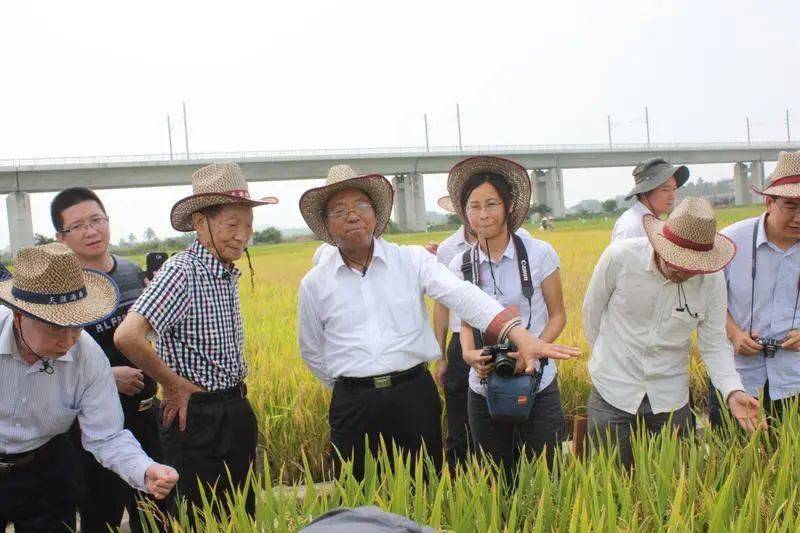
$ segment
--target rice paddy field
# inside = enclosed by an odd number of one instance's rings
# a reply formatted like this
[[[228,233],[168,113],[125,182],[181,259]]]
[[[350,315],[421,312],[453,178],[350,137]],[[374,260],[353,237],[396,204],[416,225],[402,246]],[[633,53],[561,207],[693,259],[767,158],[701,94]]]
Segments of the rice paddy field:
[[[454,472],[435,473],[424,460],[416,464],[390,461],[395,451],[390,448],[371,461],[365,480],[357,482],[346,469],[333,482],[322,485],[329,462],[327,411],[330,393],[313,378],[300,359],[296,336],[297,286],[309,267],[318,241],[264,246],[250,249],[257,278],[252,291],[245,273],[239,285],[245,324],[249,396],[258,418],[261,433],[259,463],[252,480],[262,490],[254,522],[244,514],[239,497],[227,502],[212,502],[198,515],[203,531],[295,531],[325,511],[344,506],[375,505],[444,531],[800,531],[799,457],[800,421],[796,407],[782,422],[752,436],[744,435],[732,426],[722,432],[705,431],[683,441],[668,432],[655,438],[639,438],[635,444],[635,468],[629,472],[618,467],[607,455],[597,455],[590,460],[563,453],[550,470],[542,460],[521,464],[518,484],[512,488],[480,457]],[[552,243],[560,256],[568,323],[558,342],[583,349],[582,358],[559,363],[559,381],[564,410],[569,417],[583,413],[590,388],[587,370],[588,347],[582,335],[581,302],[596,260],[608,242],[613,219],[561,222],[554,231],[531,230],[534,236]],[[698,411],[705,409],[705,370],[695,353],[690,367],[693,402]],[[762,209],[756,206],[718,211],[720,227],[759,213]],[[429,240],[442,241],[448,232],[386,236],[388,240],[404,244],[423,244]],[[189,529],[186,515],[172,524],[175,529]]]

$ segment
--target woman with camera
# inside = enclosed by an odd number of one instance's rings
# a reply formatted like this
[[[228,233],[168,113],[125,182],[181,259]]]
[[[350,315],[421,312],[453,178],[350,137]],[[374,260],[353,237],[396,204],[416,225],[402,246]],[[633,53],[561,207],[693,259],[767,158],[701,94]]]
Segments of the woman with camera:
[[[514,234],[525,219],[530,204],[531,184],[526,169],[511,161],[494,157],[473,157],[460,162],[451,169],[448,179],[448,190],[460,219],[477,234],[478,243],[469,250],[455,257],[450,264],[451,271],[474,283],[504,306],[518,308],[522,322],[533,336],[552,343],[559,335],[566,324],[558,257],[551,245],[524,234]],[[483,346],[481,333],[462,323],[461,341],[464,359],[471,368],[469,379],[468,416],[475,446],[488,455],[509,474],[513,472],[523,449],[530,456],[544,452],[550,460],[564,435],[564,420],[554,362],[545,359],[532,375],[522,373],[523,367],[517,362],[513,346]]]

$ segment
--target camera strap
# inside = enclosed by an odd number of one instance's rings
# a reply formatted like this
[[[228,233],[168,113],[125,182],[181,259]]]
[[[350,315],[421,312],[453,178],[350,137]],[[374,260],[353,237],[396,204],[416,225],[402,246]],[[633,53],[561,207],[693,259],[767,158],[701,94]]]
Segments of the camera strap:
[[[754,315],[754,306],[755,288],[757,268],[757,243],[759,224],[761,217],[756,219],[753,229],[752,240],[751,280],[751,295],[750,318],[749,334],[752,338],[752,334]],[[800,300],[800,276],[798,276],[798,281],[795,301],[790,330],[793,330],[794,328],[798,305],[798,300]],[[764,222],[766,223],[766,218],[764,218]]]

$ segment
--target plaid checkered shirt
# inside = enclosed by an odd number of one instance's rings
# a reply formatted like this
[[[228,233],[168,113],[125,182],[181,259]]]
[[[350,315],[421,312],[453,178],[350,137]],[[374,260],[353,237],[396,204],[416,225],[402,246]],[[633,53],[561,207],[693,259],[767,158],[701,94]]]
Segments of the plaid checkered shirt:
[[[243,328],[238,289],[239,270],[234,267],[228,269],[199,242],[195,241],[188,250],[178,253],[167,261],[130,310],[144,316],[158,335],[156,351],[169,367],[179,375],[209,391],[223,390],[239,385],[248,373],[243,354]]]

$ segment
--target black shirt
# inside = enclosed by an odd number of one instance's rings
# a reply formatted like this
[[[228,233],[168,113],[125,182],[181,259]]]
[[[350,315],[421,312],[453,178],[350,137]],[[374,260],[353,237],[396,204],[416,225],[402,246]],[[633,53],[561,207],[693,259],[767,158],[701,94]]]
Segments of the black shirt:
[[[103,321],[85,328],[102,349],[108,358],[111,366],[135,366],[114,344],[113,337],[116,329],[126,316],[130,308],[142,292],[144,287],[140,267],[134,263],[124,258],[112,255],[114,264],[111,270],[107,273],[118,285],[120,293],[120,303],[114,313]],[[140,393],[134,396],[120,395],[121,402],[126,411],[130,408],[135,408],[141,400],[152,397],[156,393],[157,383],[145,374],[144,379],[144,387]]]

